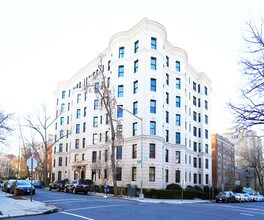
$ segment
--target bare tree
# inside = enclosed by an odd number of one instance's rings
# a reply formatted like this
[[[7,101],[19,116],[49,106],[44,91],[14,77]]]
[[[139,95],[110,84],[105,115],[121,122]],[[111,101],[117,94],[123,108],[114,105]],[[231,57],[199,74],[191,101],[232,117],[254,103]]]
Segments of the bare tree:
[[[109,78],[106,77],[104,73],[104,67],[102,63],[103,55],[99,55],[99,60],[98,71],[96,71],[91,80],[90,84],[85,87],[85,89],[89,88],[89,91],[94,93],[100,98],[102,105],[102,110],[106,111],[110,128],[110,136],[111,154],[110,159],[111,157],[111,174],[113,182],[114,193],[115,197],[118,193],[117,189],[116,170],[115,150],[116,142],[116,127],[117,121],[115,117],[114,118],[114,114],[116,110],[116,100],[113,89],[110,88],[110,85]]]
[[[235,123],[241,128],[247,128],[254,127],[264,124],[264,102],[263,98],[264,94],[264,49],[263,28],[264,22],[262,19],[259,27],[252,22],[246,22],[246,29],[243,35],[244,40],[246,45],[246,49],[240,61],[241,71],[243,75],[246,79],[246,84],[240,89],[242,98],[240,103],[236,104],[231,102],[228,105],[234,113],[235,119]]]
[[[51,128],[54,124],[56,120],[59,116],[59,114],[54,118],[51,117],[47,115],[47,111],[46,106],[42,105],[42,111],[38,114],[37,115],[35,120],[34,120],[30,118],[31,117],[25,118],[26,124],[25,126],[29,128],[31,131],[31,136],[30,138],[26,138],[24,137],[26,141],[24,141],[23,140],[25,149],[24,150],[24,156],[27,158],[31,157],[33,152],[34,156],[38,161],[38,168],[43,174],[43,181],[45,186],[49,185],[48,184],[48,155],[54,144],[55,144],[60,140],[66,136],[70,134],[69,133],[61,135],[60,137],[55,137],[54,139],[50,140],[49,141],[48,134],[48,133]],[[43,153],[41,155],[38,149],[38,148],[41,144]],[[25,146],[30,146],[31,150],[30,150]]]
[[[14,129],[10,126],[9,122],[10,124],[10,122],[13,118],[13,114],[5,114],[4,111],[0,111],[0,143],[6,145],[7,145],[7,135],[11,133],[13,130]]]

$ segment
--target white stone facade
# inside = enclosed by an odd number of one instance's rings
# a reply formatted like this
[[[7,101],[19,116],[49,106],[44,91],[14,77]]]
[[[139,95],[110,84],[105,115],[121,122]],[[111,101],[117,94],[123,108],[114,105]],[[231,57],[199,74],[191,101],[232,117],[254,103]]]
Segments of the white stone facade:
[[[211,158],[211,134],[210,127],[211,121],[210,108],[211,80],[203,73],[199,73],[188,63],[187,54],[183,49],[172,46],[167,39],[167,32],[160,23],[144,19],[128,31],[115,34],[110,40],[108,48],[102,52],[103,56],[104,73],[106,77],[110,79],[110,85],[116,95],[117,104],[131,112],[135,110],[133,106],[137,104],[137,116],[143,120],[143,136],[140,131],[141,121],[124,110],[122,117],[117,118],[123,125],[122,159],[118,160],[117,166],[121,168],[118,185],[136,184],[140,188],[141,154],[140,148],[141,138],[143,139],[143,188],[164,188],[171,183],[176,183],[182,185],[198,185],[202,186],[210,184],[212,167]],[[60,133],[66,134],[67,130],[69,135],[61,140],[54,146],[53,169],[53,179],[71,179],[80,178],[93,179],[98,184],[105,184],[105,177],[111,186],[111,175],[104,176],[103,170],[99,170],[104,161],[105,149],[110,156],[110,144],[105,142],[105,134],[110,132],[109,124],[106,124],[106,112],[100,109],[100,100],[98,110],[94,110],[95,101],[98,97],[84,88],[91,76],[98,68],[99,58],[97,57],[69,79],[59,84],[55,93],[57,100],[57,114],[61,112],[56,123],[56,136],[60,137]],[[156,122],[155,134],[151,134],[150,122]],[[123,88],[123,97],[118,97],[118,88],[121,84]],[[133,123],[137,123],[137,132],[133,136]],[[137,149],[135,158],[132,157],[133,144]],[[94,117],[98,117],[98,126],[94,128]],[[76,124],[80,124],[80,133],[76,133]],[[97,134],[98,143],[94,143],[94,134]],[[76,150],[76,139],[80,140],[79,145]],[[93,154],[96,155],[96,162],[92,162]],[[150,144],[155,150],[150,154]],[[119,57],[120,52],[124,52],[124,57]],[[150,175],[150,170],[155,170],[155,174]],[[124,73],[117,74],[122,67]],[[176,151],[181,159],[176,158]],[[155,104],[151,110],[150,103]],[[135,173],[132,179],[132,169]],[[180,107],[176,101],[180,101]],[[86,108],[86,116],[83,115]]]

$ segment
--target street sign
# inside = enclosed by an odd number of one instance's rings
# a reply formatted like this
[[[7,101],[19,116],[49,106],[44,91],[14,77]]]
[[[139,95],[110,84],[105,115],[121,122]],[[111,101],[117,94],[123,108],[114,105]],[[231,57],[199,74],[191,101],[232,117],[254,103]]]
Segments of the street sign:
[[[33,158],[29,158],[28,160],[27,158],[27,165],[29,169],[35,169],[37,166],[37,160]]]

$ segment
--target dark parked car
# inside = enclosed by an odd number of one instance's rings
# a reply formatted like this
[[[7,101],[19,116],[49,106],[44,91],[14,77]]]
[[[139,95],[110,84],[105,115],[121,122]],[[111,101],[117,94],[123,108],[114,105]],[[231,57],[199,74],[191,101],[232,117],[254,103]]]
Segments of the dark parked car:
[[[43,186],[41,182],[37,180],[32,180],[32,184],[33,184],[35,188],[43,188]],[[31,180],[28,181],[31,183]]]
[[[236,202],[236,198],[234,194],[232,193],[234,192],[228,191],[223,191],[225,192],[221,192],[215,197],[215,201],[218,203],[219,202]]]
[[[32,195],[35,195],[35,187],[33,185],[31,186],[30,182],[26,180],[16,180],[12,182],[10,189],[10,193],[15,194],[13,195],[18,195],[31,194],[31,189],[32,191]]]
[[[65,184],[69,183],[66,181],[68,180],[56,180],[58,181],[53,181],[53,182],[49,184],[49,190],[56,189],[57,191],[61,191],[62,190],[63,192]]]
[[[81,192],[85,194],[87,194],[91,191],[90,188],[89,182],[86,180],[72,180],[70,183],[65,185],[64,192],[71,192],[75,194],[79,192]]]
[[[12,180],[6,180],[2,185],[2,191],[9,193],[10,193],[10,187],[13,181],[16,181],[14,180],[10,179]]]

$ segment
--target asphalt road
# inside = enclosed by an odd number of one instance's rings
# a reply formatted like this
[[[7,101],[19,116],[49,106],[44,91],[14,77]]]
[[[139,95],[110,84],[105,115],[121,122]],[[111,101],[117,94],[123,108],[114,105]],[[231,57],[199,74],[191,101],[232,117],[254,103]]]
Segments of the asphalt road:
[[[89,196],[80,194],[71,194],[62,192],[50,191],[42,189],[38,189],[33,199],[36,200],[51,204],[59,208],[59,211],[56,213],[38,216],[33,216],[18,218],[15,219],[38,220],[79,220],[83,219],[92,220],[129,220],[133,219],[140,220],[187,220],[230,220],[228,219],[237,220],[260,220],[264,219],[264,202],[240,203],[228,203],[223,204],[219,203],[203,204],[167,204],[161,203],[157,204],[151,203],[146,203],[110,198],[105,198],[93,196]]]

